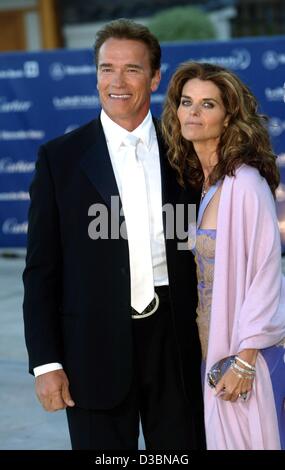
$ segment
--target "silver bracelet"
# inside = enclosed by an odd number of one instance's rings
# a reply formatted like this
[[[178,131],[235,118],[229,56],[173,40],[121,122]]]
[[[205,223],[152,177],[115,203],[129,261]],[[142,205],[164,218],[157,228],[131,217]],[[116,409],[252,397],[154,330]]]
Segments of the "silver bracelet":
[[[249,380],[253,380],[255,378],[255,374],[249,375],[247,373],[243,373],[239,372],[238,371],[234,366],[234,362],[230,367],[230,368],[235,374],[236,375],[240,378]]]
[[[255,375],[255,371],[247,369],[241,367],[235,362],[232,364],[233,368],[234,368],[240,372],[246,374],[251,375]]]
[[[235,357],[235,360],[237,360],[242,364],[247,367],[251,370],[254,371],[256,370],[255,366],[252,365],[247,362],[239,357],[237,354]]]

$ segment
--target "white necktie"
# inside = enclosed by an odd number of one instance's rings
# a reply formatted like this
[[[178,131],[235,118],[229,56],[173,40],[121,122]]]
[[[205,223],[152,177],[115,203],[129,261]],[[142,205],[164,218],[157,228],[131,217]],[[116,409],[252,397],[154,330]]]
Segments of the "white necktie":
[[[122,183],[122,200],[127,230],[130,262],[131,286],[131,305],[137,312],[141,313],[154,298],[154,285],[152,261],[150,238],[149,215],[146,184],[143,165],[137,158],[137,144],[141,140],[132,134],[130,134],[123,140],[126,147],[125,156],[125,162]]]

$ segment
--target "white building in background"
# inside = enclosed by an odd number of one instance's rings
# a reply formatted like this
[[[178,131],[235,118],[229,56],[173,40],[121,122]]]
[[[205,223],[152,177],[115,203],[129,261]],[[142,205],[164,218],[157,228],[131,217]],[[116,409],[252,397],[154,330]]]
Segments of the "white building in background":
[[[28,51],[37,51],[42,49],[42,40],[40,19],[37,10],[37,0],[0,0],[0,12],[18,9],[23,9],[26,35],[26,43]],[[70,49],[89,48],[94,44],[96,31],[106,22],[96,22],[94,23],[84,23],[67,25],[63,25],[63,35],[66,48]],[[234,7],[227,7],[208,14],[213,24],[217,35],[217,39],[221,39],[225,40],[231,38],[231,19],[236,16],[236,11]],[[136,18],[137,22],[147,25],[149,21],[149,17],[145,18]]]
[[[232,37],[231,30],[231,20],[235,17],[237,13],[235,7],[227,7],[227,8],[219,10],[215,12],[209,13],[209,16],[213,24],[216,33],[217,39],[222,40],[227,40]]]
[[[75,24],[63,26],[63,31],[66,48],[90,48],[95,42],[95,34],[106,22],[102,22],[78,24]],[[215,12],[207,13],[214,26],[218,40],[226,40],[231,38],[231,19],[236,16],[236,9],[233,7],[226,7],[228,8],[221,9]],[[149,17],[145,18],[137,18],[134,20],[147,26],[150,19]]]

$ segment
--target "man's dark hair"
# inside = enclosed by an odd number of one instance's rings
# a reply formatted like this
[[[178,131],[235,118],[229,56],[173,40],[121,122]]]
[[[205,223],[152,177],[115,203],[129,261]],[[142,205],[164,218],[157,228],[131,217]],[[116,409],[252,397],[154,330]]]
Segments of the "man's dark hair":
[[[108,23],[96,33],[96,39],[94,47],[95,64],[98,68],[98,61],[99,51],[104,42],[110,38],[136,40],[145,44],[149,51],[151,71],[152,71],[152,77],[156,71],[160,69],[161,59],[161,49],[157,39],[146,26],[139,24],[127,19],[121,18]]]

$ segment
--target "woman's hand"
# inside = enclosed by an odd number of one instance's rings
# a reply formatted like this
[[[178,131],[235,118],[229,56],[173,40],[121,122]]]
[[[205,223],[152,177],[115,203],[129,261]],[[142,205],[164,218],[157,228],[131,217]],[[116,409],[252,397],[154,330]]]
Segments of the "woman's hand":
[[[254,368],[258,352],[258,349],[245,349],[237,354],[236,359],[237,369],[231,367],[223,376],[215,388],[215,395],[226,401],[235,401],[239,398],[246,400],[248,393],[252,390],[252,386],[255,374],[255,369],[253,373],[250,368],[246,364]],[[244,362],[239,362],[238,358],[239,358]],[[245,373],[244,373],[240,370],[245,370]]]
[[[230,367],[218,383],[215,388],[215,394],[220,398],[226,401],[231,401],[233,402],[237,400],[237,398],[242,398],[245,400],[248,394],[252,388],[252,384],[253,380],[248,378],[240,378]],[[243,396],[242,394],[247,394]]]

